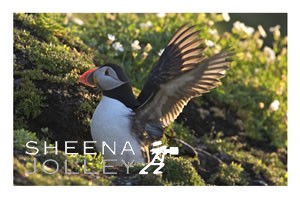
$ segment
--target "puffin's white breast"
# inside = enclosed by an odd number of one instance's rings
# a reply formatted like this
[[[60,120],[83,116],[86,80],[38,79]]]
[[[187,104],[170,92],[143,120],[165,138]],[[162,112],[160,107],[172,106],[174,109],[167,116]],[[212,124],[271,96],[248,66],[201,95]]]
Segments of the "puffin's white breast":
[[[132,110],[119,101],[105,96],[103,96],[93,115],[92,119],[91,128],[91,134],[94,141],[97,141],[96,146],[98,151],[102,153],[102,155],[104,150],[104,159],[117,159],[117,162],[113,164],[123,164],[121,160],[123,160],[127,163],[130,163],[134,160],[135,163],[144,163],[145,161],[144,157],[142,153],[140,144],[138,143],[137,138],[131,131],[130,124],[130,120],[129,116],[133,114]],[[114,148],[114,141],[115,143],[115,156],[106,146],[102,151],[103,145],[104,141],[110,148]],[[126,144],[125,150],[131,150],[130,145],[134,152],[130,151],[126,151],[122,152]],[[129,146],[128,141],[130,144]]]

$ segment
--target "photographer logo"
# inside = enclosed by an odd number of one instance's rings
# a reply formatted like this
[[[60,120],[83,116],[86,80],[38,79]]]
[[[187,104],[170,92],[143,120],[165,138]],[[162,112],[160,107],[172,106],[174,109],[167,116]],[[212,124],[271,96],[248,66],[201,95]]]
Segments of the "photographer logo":
[[[157,141],[152,144],[153,148],[150,151],[153,156],[154,154],[154,156],[150,163],[145,166],[139,173],[140,174],[148,174],[148,172],[146,170],[151,166],[157,166],[159,167],[155,170],[154,170],[153,174],[162,174],[162,171],[160,171],[164,166],[164,159],[166,154],[174,155],[178,155],[179,152],[178,147],[171,147],[168,149],[166,145],[160,146],[162,143],[161,141]],[[158,147],[159,146],[161,147]]]

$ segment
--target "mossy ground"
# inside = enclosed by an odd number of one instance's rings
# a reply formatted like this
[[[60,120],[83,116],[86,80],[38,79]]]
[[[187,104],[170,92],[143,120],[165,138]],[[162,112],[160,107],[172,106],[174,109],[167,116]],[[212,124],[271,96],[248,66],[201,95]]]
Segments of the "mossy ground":
[[[19,185],[195,185],[287,185],[287,37],[283,37],[274,32],[267,35],[275,35],[272,48],[263,47],[263,38],[259,31],[248,33],[235,26],[230,33],[218,33],[215,24],[224,20],[221,14],[168,14],[162,18],[154,14],[75,14],[71,15],[61,14],[14,14],[14,184]],[[101,97],[100,93],[95,89],[87,88],[77,83],[79,75],[90,68],[109,62],[118,64],[122,66],[133,84],[135,93],[139,92],[148,73],[159,57],[158,53],[164,48],[168,40],[179,27],[188,22],[201,30],[201,37],[215,43],[205,51],[208,56],[228,47],[235,51],[230,69],[219,87],[199,98],[192,100],[175,123],[166,129],[166,135],[184,140],[194,146],[199,157],[189,157],[183,146],[179,145],[182,156],[178,158],[167,158],[163,176],[141,176],[137,174],[140,169],[139,164],[133,167],[130,174],[126,174],[126,169],[116,168],[120,175],[83,175],[66,175],[63,168],[53,175],[40,173],[33,175],[25,174],[33,158],[25,154],[25,145],[28,140],[58,142],[60,151],[64,149],[64,141],[79,141],[78,152],[82,153],[81,141],[90,140],[89,124],[92,114]],[[56,155],[51,155],[62,167],[65,159],[71,160],[69,166],[83,171],[82,159],[101,161],[101,156],[85,156],[81,154],[66,157],[61,151]],[[42,155],[37,155],[37,162],[39,169],[46,158]],[[135,40],[139,40],[140,49],[134,50],[131,45]],[[103,168],[101,164],[93,163],[92,170],[99,170]],[[277,100],[280,105],[278,109],[273,108],[271,103]],[[116,49],[116,42],[122,44],[122,49]],[[164,142],[172,144],[171,140],[165,137]],[[48,169],[54,171],[50,164]],[[74,162],[79,160],[79,166]]]

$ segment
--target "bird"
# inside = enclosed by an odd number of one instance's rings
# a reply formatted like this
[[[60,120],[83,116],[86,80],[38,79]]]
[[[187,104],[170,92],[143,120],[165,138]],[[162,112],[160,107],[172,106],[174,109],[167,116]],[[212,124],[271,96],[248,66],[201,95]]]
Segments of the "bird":
[[[177,30],[168,43],[159,58],[150,71],[139,95],[135,97],[132,90],[132,86],[129,79],[122,68],[118,65],[109,63],[100,66],[86,71],[80,76],[79,82],[90,87],[98,87],[102,92],[101,100],[92,116],[91,125],[91,133],[92,137],[96,142],[97,151],[101,152],[105,159],[112,159],[112,164],[120,165],[125,162],[146,163],[150,161],[149,152],[149,147],[151,143],[162,138],[165,128],[171,124],[179,115],[190,100],[203,94],[208,92],[220,84],[220,79],[225,76],[226,70],[230,67],[232,51],[222,51],[210,57],[204,57],[204,51],[206,48],[204,39],[199,38],[201,32],[196,27],[185,24]],[[105,149],[101,141],[114,146],[111,150],[103,150]]]

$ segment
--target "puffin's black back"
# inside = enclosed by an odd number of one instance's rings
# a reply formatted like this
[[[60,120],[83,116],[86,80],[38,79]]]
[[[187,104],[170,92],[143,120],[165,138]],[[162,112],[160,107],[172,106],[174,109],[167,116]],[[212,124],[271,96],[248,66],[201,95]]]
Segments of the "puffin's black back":
[[[103,95],[117,100],[121,102],[127,107],[133,109],[139,106],[140,104],[136,99],[134,95],[133,94],[131,85],[128,78],[125,73],[121,67],[115,64],[108,63],[108,64],[103,65],[100,67],[108,66],[112,68],[116,73],[118,77],[121,81],[125,82],[127,82],[122,85],[111,90],[105,90],[103,91]]]

